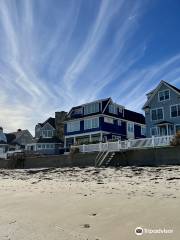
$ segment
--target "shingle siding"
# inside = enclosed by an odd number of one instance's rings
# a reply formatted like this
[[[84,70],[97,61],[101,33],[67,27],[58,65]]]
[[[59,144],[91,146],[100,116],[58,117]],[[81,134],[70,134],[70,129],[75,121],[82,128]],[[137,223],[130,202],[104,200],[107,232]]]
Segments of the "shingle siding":
[[[173,90],[165,84],[162,84],[162,85],[159,90],[154,96],[148,105],[149,109],[148,111],[145,111],[145,118],[147,129],[146,128],[147,133],[147,137],[150,137],[151,135],[151,128],[156,126],[155,125],[161,120],[152,121],[151,118],[151,110],[154,109],[159,108],[163,108],[164,110],[164,118],[163,120],[174,123],[175,124],[180,124],[180,117],[172,118],[170,114],[170,107],[171,105],[180,104],[180,95]],[[158,92],[163,90],[167,90],[168,88],[170,92],[170,100],[159,102],[158,96]]]

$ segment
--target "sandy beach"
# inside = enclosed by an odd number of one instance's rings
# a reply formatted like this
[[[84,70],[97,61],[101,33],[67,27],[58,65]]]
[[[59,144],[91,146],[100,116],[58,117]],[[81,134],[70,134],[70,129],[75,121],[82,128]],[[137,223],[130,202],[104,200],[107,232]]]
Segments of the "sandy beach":
[[[17,170],[0,170],[0,240],[72,240],[76,239],[85,240],[114,240],[121,239],[125,240],[142,239],[170,239],[179,240],[180,232],[180,206],[179,202],[180,192],[180,166],[173,167],[143,168],[129,167],[102,169],[89,168],[39,169]],[[144,229],[154,230],[159,229],[174,230],[170,233],[145,233],[141,236],[136,236],[135,232],[135,228],[140,226]]]

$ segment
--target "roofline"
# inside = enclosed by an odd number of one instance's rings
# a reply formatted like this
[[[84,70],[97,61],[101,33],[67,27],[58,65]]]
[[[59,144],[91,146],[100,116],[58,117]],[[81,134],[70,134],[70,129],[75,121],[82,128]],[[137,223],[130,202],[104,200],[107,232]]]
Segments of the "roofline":
[[[177,90],[172,87],[171,86],[171,85],[166,82],[167,81],[161,80],[160,82],[154,90],[152,94],[149,99],[148,98],[146,102],[143,106],[142,109],[144,110],[146,106],[151,100],[154,96],[160,87],[162,83],[163,83],[173,91],[180,95],[180,92],[176,91]],[[153,91],[149,92],[150,93]]]
[[[73,122],[73,121],[77,121],[85,119],[100,117],[105,117],[103,116],[107,117],[117,119],[124,121],[133,122],[138,124],[145,125],[145,123],[136,122],[131,120],[130,120],[120,117],[119,118],[115,116],[111,116],[104,113],[98,113],[100,114],[88,116],[77,118],[64,121],[64,123]],[[144,115],[140,113],[137,114],[141,114],[144,118]]]

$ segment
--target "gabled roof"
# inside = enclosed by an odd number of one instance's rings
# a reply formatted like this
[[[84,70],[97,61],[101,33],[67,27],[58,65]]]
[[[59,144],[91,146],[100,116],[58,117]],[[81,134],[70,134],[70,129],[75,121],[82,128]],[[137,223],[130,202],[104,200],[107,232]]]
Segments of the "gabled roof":
[[[12,143],[16,138],[16,135],[13,133],[8,133],[6,134],[7,142],[8,144]]]
[[[49,117],[46,121],[42,123],[37,123],[42,127],[47,123],[49,123],[54,129],[55,127],[55,118]]]
[[[71,108],[67,115],[68,117],[72,111],[80,108],[86,105],[97,102],[106,101],[108,101],[112,98],[109,97],[107,98],[93,101],[80,105],[76,106]]]
[[[27,130],[22,130],[20,129],[16,132],[14,132],[5,134],[7,139],[7,143],[10,144],[17,144],[17,142],[16,142],[23,134],[28,132],[28,133],[30,132],[26,129]]]
[[[161,81],[155,89],[146,94],[147,95],[151,94],[151,95],[144,105],[142,109],[145,109],[153,98],[158,91],[162,85],[163,84],[164,84],[168,87],[174,91],[178,94],[180,94],[180,89],[170,84],[163,80],[161,80]]]
[[[112,101],[111,97],[107,97],[109,98],[101,99],[97,100],[83,104],[78,106],[72,107],[68,114],[67,115],[66,120],[68,120],[72,112],[76,110],[77,109],[81,108],[86,105],[97,102],[103,102],[102,107],[102,111],[99,112],[103,113],[107,107],[109,103],[113,103],[119,106],[120,107],[124,108],[124,106],[118,104]]]

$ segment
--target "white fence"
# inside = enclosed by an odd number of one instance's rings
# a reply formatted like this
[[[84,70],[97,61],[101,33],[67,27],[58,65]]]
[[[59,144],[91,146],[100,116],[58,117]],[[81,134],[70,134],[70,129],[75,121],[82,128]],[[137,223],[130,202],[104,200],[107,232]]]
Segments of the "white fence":
[[[122,141],[112,142],[101,143],[93,144],[84,145],[86,144],[76,146],[72,146],[72,148],[79,148],[79,151],[82,152],[100,152],[109,151],[109,152],[125,150],[130,149],[136,149],[149,148],[166,146],[170,145],[170,143],[173,138],[173,136],[163,136],[159,137],[145,138],[139,139],[135,139]]]

